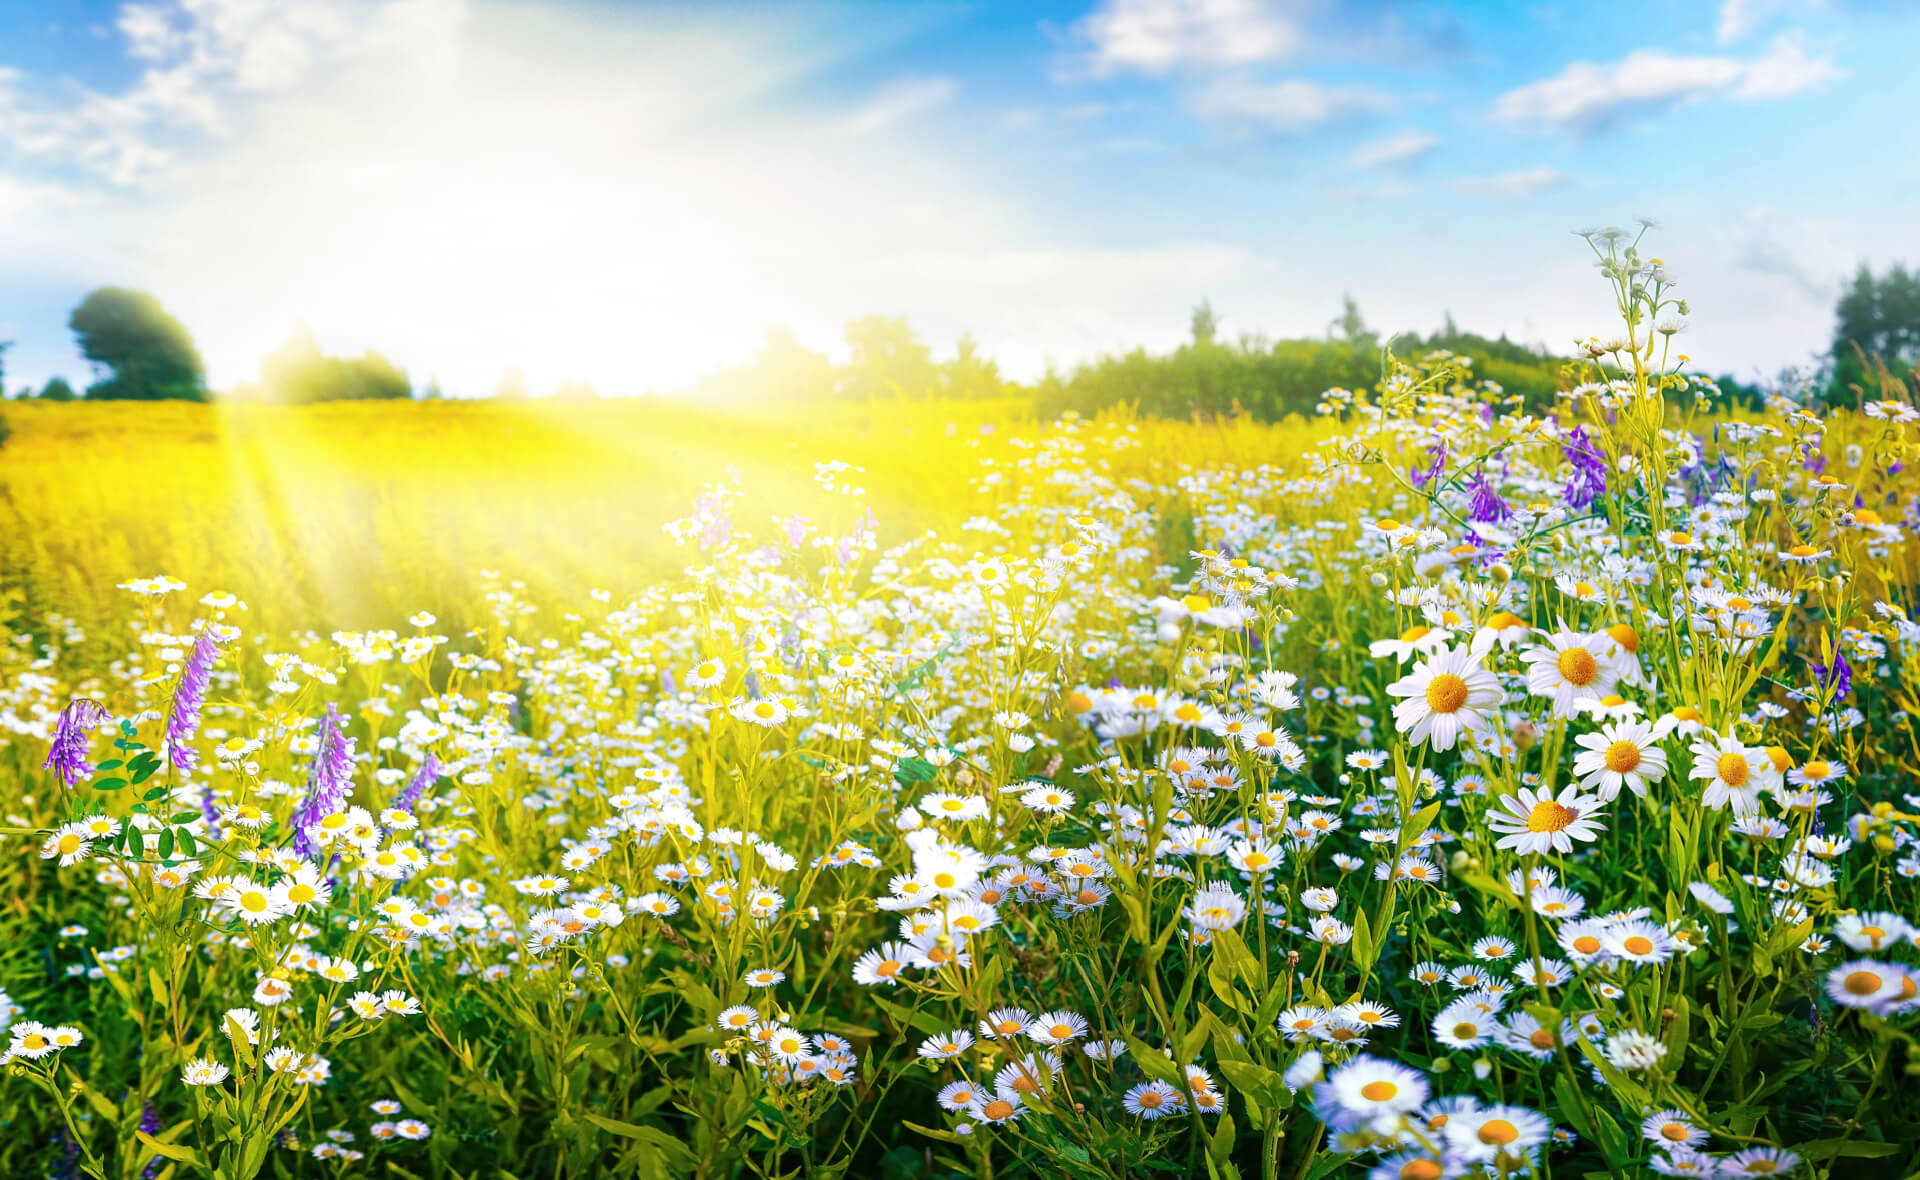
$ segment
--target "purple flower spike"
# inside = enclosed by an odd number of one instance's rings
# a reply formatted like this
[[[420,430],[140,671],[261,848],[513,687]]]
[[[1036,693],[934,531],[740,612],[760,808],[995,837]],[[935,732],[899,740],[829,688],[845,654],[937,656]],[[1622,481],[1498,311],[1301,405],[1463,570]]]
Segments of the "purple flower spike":
[[[351,791],[351,774],[354,740],[345,734],[343,721],[333,706],[329,705],[319,727],[319,740],[309,772],[307,790],[292,822],[295,832],[294,850],[301,856],[311,856],[319,849],[313,834],[324,817],[342,810]]]
[[[70,790],[78,780],[92,776],[93,770],[90,755],[91,732],[108,713],[103,707],[90,699],[74,698],[59,714],[47,758],[42,769],[52,771]]]
[[[220,653],[220,643],[209,626],[202,630],[185,664],[169,718],[166,745],[169,761],[184,772],[193,770],[198,761],[198,752],[189,744],[199,729],[212,669]]]

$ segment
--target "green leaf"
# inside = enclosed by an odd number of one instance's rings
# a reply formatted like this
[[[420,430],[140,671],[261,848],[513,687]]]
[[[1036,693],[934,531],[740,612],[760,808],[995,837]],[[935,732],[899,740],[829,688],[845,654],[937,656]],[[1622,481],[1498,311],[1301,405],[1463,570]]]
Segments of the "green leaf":
[[[1164,1082],[1185,1092],[1186,1082],[1183,1071],[1161,1051],[1128,1034],[1124,1038],[1130,1052],[1141,1070],[1149,1079]]]
[[[193,1149],[183,1145],[160,1142],[145,1132],[136,1130],[135,1135],[143,1145],[156,1154],[171,1160],[190,1163],[204,1167],[204,1163]]]
[[[93,780],[90,785],[94,789],[100,791],[114,791],[124,787],[128,784],[124,778],[114,777]]]
[[[950,1131],[928,1127],[906,1120],[902,1120],[902,1126],[921,1135],[943,1142],[958,1144],[967,1142],[967,1140]]]
[[[164,861],[172,858],[175,843],[173,829],[167,828],[161,831],[157,844],[157,855],[160,860]]]
[[[1252,1095],[1264,1105],[1284,1108],[1290,1102],[1290,1093],[1281,1073],[1250,1062],[1223,1060],[1216,1062],[1218,1070],[1231,1086]]]
[[[1360,909],[1356,914],[1350,948],[1350,955],[1354,963],[1364,971],[1370,969],[1374,962],[1378,949],[1375,944],[1368,917],[1364,909]]]
[[[1874,1141],[1835,1138],[1811,1142],[1791,1149],[1808,1161],[1818,1161],[1836,1158],[1882,1158],[1898,1154],[1901,1150],[1901,1144]]]
[[[96,771],[101,771],[112,770],[121,768],[124,764],[123,760],[115,758],[107,760],[100,763],[96,766]]]

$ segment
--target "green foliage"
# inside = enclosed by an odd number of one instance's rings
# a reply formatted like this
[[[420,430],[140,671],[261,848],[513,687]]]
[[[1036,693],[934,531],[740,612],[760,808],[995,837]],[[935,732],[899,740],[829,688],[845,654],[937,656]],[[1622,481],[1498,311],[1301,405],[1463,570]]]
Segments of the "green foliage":
[[[82,354],[96,366],[110,371],[111,375],[89,387],[88,397],[103,400],[206,400],[204,364],[187,330],[151,294],[115,287],[102,287],[90,293],[72,313],[69,322]]]
[[[1035,388],[1036,412],[1048,418],[1070,410],[1087,417],[1123,404],[1150,415],[1176,417],[1248,414],[1259,420],[1276,421],[1293,414],[1310,415],[1329,388],[1364,389],[1380,379],[1384,359],[1380,340],[1369,328],[1350,297],[1324,338],[1283,339],[1271,343],[1252,335],[1230,344],[1220,340],[1218,316],[1204,303],[1192,314],[1191,339],[1170,354],[1156,355],[1141,349],[1081,365],[1064,377],[1051,373]],[[1494,382],[1507,394],[1537,408],[1549,404],[1560,386],[1563,361],[1501,338],[1491,339],[1454,329],[1450,319],[1446,329],[1423,340],[1417,333],[1393,337],[1390,348],[1401,356],[1443,351],[1469,358],[1476,377]]]
[[[1832,353],[1832,379],[1826,394],[1831,404],[1852,404],[1885,396],[1900,396],[1905,381],[1920,359],[1920,275],[1897,263],[1878,277],[1863,263],[1838,302]]]
[[[840,371],[836,384],[838,394],[856,401],[929,396],[938,386],[938,371],[931,358],[930,350],[920,341],[902,317],[866,316],[847,325],[845,339],[851,353],[851,363]]]
[[[377,352],[369,350],[358,358],[328,357],[321,352],[310,332],[303,326],[263,363],[261,393],[270,400],[290,404],[345,400],[399,399],[411,397],[412,389],[406,374]]]
[[[64,378],[56,376],[47,381],[38,395],[38,400],[53,402],[70,402],[76,400],[78,395]]]

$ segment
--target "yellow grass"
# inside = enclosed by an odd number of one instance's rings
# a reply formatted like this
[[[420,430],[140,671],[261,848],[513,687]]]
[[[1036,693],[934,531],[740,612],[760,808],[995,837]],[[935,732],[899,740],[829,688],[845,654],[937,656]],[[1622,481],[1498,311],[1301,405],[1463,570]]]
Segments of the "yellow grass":
[[[991,458],[1016,485],[1021,451],[1007,441],[1029,418],[1023,403],[901,403],[748,413],[650,400],[589,403],[340,403],[296,408],[180,404],[11,404],[5,410],[15,435],[0,453],[0,623],[41,628],[52,611],[90,630],[125,612],[117,582],[161,572],[186,581],[195,593],[230,590],[252,605],[246,625],[265,632],[395,627],[417,609],[472,623],[485,569],[523,581],[535,601],[575,603],[589,586],[628,590],[688,562],[660,528],[687,513],[705,485],[732,479],[743,489],[742,527],[764,529],[768,512],[833,521],[870,506],[888,543],[990,511],[994,498],[971,487]],[[1309,448],[1320,426],[1141,422],[1130,474],[1169,470],[1199,460],[1274,463]],[[819,491],[812,464],[829,458],[865,467],[863,504]]]

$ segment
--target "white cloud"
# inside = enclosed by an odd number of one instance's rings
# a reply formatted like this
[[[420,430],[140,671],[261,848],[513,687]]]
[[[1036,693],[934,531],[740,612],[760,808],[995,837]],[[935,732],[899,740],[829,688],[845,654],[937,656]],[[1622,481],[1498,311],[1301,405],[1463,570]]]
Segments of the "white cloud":
[[[130,183],[174,160],[183,137],[223,130],[235,100],[288,90],[313,75],[377,47],[407,46],[430,28],[457,18],[454,0],[161,0],[124,5],[116,22],[129,56],[145,65],[130,85],[115,94],[72,85],[41,94],[24,91],[17,75],[0,77],[0,138],[27,159],[53,159],[75,165],[120,184]]]
[[[1786,6],[1787,0],[1723,0],[1718,13],[1716,39],[1721,44],[1727,44],[1740,40],[1755,31],[1770,15]]]
[[[1269,131],[1291,134],[1309,131],[1351,116],[1381,112],[1391,106],[1391,97],[1373,88],[1331,86],[1300,80],[1262,82],[1238,78],[1222,78],[1188,95],[1188,109],[1201,118],[1241,123]]]
[[[1155,74],[1196,67],[1243,66],[1284,60],[1300,50],[1304,33],[1293,5],[1261,0],[1107,0],[1073,27],[1074,35],[1087,45],[1084,67],[1096,77],[1129,70]]]
[[[959,82],[949,77],[934,76],[902,78],[888,84],[880,89],[867,104],[847,119],[846,126],[851,131],[862,134],[886,130],[949,104],[959,92]]]
[[[215,130],[164,137],[165,163],[134,170],[125,185],[96,180],[84,209],[53,185],[18,177],[0,185],[0,272],[12,288],[116,282],[151,290],[195,333],[218,389],[256,378],[260,360],[303,321],[332,353],[381,349],[423,384],[432,375],[451,393],[486,393],[509,364],[522,367],[535,391],[580,378],[611,394],[677,387],[758,347],[765,327],[784,324],[810,345],[838,352],[844,322],[867,312],[903,313],[942,350],[969,328],[1011,372],[1034,376],[1048,356],[1127,346],[1185,318],[1179,304],[1247,265],[1244,252],[1202,241],[1115,249],[1058,249],[1058,227],[1042,225],[986,162],[917,135],[912,121],[953,96],[950,79],[903,78],[851,105],[795,99],[822,70],[861,48],[803,23],[712,21],[700,13],[479,4],[455,7],[402,42],[364,42],[259,93],[218,86]],[[136,25],[139,44],[167,54],[178,26]],[[83,146],[68,142],[64,158],[46,151],[48,175],[76,160]],[[43,352],[29,378],[73,367]],[[58,339],[58,321],[36,325],[33,336]]]
[[[1424,133],[1410,132],[1374,140],[1359,146],[1348,158],[1348,162],[1355,167],[1384,167],[1406,162],[1428,153],[1439,144],[1438,138]]]
[[[1462,178],[1452,182],[1457,191],[1471,195],[1523,197],[1565,185],[1570,179],[1565,173],[1550,167],[1544,166],[1487,176]]]
[[[1809,56],[1798,34],[1782,34],[1762,57],[1676,56],[1660,50],[1638,50],[1613,63],[1574,62],[1553,77],[1508,91],[1496,100],[1493,114],[1502,120],[1542,124],[1579,135],[1597,132],[1639,115],[1646,115],[1711,98],[1745,101],[1776,99],[1811,89],[1842,74],[1830,58]]]

